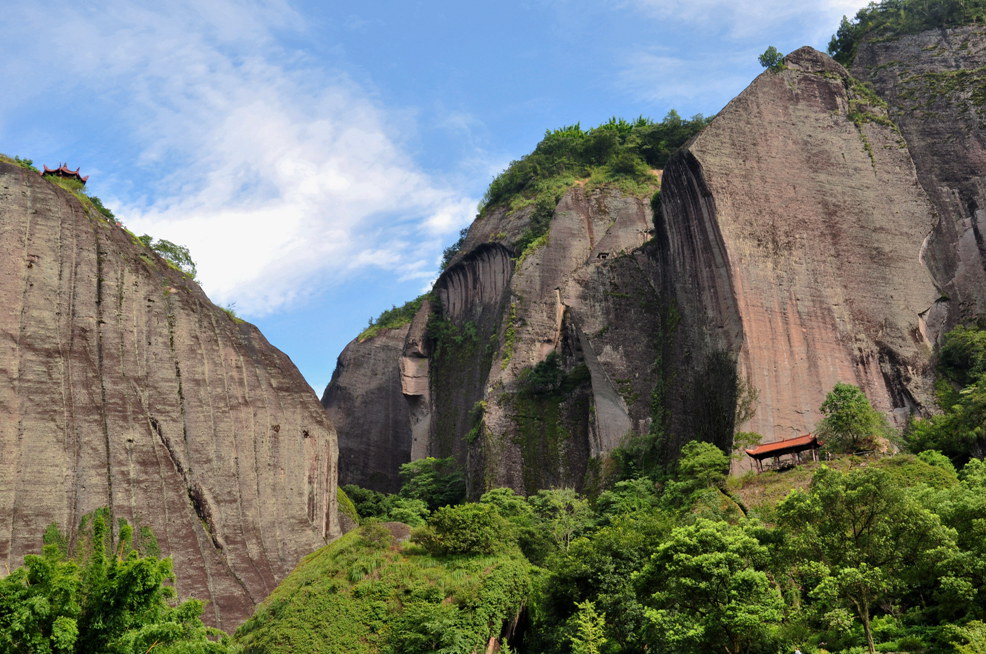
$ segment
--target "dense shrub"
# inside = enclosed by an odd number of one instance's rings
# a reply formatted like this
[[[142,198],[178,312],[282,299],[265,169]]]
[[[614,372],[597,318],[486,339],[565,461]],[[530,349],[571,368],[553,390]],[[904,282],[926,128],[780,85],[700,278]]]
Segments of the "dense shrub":
[[[963,326],[959,326],[944,337],[940,352],[939,370],[942,376],[937,385],[939,403],[944,412],[929,418],[913,420],[904,434],[904,441],[910,451],[939,450],[961,466],[972,457],[981,457],[986,451],[986,330]]]
[[[433,457],[428,457],[400,465],[399,472],[402,483],[400,496],[423,501],[431,511],[443,506],[460,503],[465,499],[465,477],[460,467],[452,457],[440,459]]]
[[[589,177],[593,167],[608,166],[613,175],[636,177],[646,175],[649,168],[662,168],[674,151],[710,122],[699,114],[685,121],[673,109],[659,124],[641,116],[632,122],[615,118],[595,128],[584,130],[577,124],[548,131],[532,153],[514,162],[492,182],[485,195],[481,206],[485,208],[504,203],[521,194],[534,194],[551,186],[547,180],[567,177],[574,178]]]
[[[446,506],[439,509],[429,518],[427,527],[415,532],[414,540],[436,555],[467,554],[491,554],[505,549],[517,541],[512,527],[499,513],[495,506],[481,503],[455,506]]]

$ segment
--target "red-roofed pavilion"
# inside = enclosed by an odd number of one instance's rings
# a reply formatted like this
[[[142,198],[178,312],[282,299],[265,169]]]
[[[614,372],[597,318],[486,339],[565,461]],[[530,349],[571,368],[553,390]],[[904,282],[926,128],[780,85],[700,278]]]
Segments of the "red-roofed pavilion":
[[[85,185],[88,178],[88,176],[82,177],[79,172],[80,167],[73,171],[67,168],[67,165],[63,163],[56,169],[50,169],[45,165],[41,176],[55,176],[65,178],[74,179]]]
[[[802,452],[811,451],[812,461],[818,461],[817,451],[821,445],[815,435],[807,434],[801,436],[756,446],[756,447],[744,450],[755,461],[758,472],[763,472],[763,459],[773,458],[775,467],[779,467],[781,463],[780,457],[788,455],[792,456],[795,463],[802,462]]]

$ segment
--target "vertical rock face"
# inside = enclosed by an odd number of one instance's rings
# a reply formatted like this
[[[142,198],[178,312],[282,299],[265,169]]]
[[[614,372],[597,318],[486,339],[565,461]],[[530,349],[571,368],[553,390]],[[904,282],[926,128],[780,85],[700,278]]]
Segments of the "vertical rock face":
[[[673,160],[665,176],[664,208],[669,274],[692,349],[722,350],[738,358],[740,374],[759,393],[758,414],[744,427],[774,440],[810,431],[821,417],[816,410],[837,381],[859,384],[877,408],[896,418],[899,426],[909,414],[931,404],[930,345],[924,320],[941,296],[921,256],[934,225],[933,210],[919,185],[907,149],[878,106],[867,105],[839,64],[807,47],[787,56],[787,71],[763,74],[725,108],[702,134]],[[863,116],[851,121],[850,112]]]
[[[321,406],[292,363],[252,326],[235,320],[209,302],[200,289],[121,229],[82,207],[76,198],[29,171],[0,162],[0,488],[0,566],[17,567],[25,554],[39,551],[41,533],[52,521],[71,533],[84,513],[108,505],[115,515],[155,529],[163,554],[173,556],[179,594],[208,600],[205,619],[227,629],[235,628],[295,565],[300,557],[339,533],[336,505],[336,435]]]
[[[359,422],[338,421],[343,469],[349,447],[359,459],[363,447],[380,454],[367,464],[375,474],[385,459],[392,476],[390,483],[360,471],[340,471],[344,479],[359,477],[368,486],[387,491],[395,486],[398,463],[426,456],[453,456],[468,469],[469,492],[475,495],[492,486],[510,486],[529,493],[550,486],[581,486],[597,472],[590,462],[649,426],[652,379],[661,306],[653,261],[639,250],[653,235],[649,197],[632,197],[612,187],[587,191],[576,185],[565,194],[556,209],[545,244],[520,257],[508,247],[528,227],[528,210],[498,210],[473,224],[462,249],[436,283],[432,303],[425,303],[411,325],[347,347],[324,397],[330,412],[364,416]],[[396,375],[409,412],[381,414],[374,407],[391,405],[379,394],[397,395]],[[531,374],[538,369],[546,376],[544,385],[531,384]]]
[[[401,368],[396,364],[400,359],[410,326],[384,331],[364,342],[353,340],[340,355],[331,381],[321,399],[335,428],[351,436],[339,443],[339,484],[354,484],[387,492],[398,492],[399,486],[397,474],[400,464],[410,461],[411,433],[409,408],[403,394]]]
[[[762,74],[670,162],[663,175],[659,216],[653,217],[650,198],[630,196],[614,187],[570,187],[554,210],[545,245],[519,253],[510,249],[530,223],[530,209],[496,209],[474,222],[460,252],[436,284],[434,309],[423,309],[416,322],[430,321],[426,348],[415,350],[427,359],[428,391],[417,394],[418,425],[427,425],[427,448],[417,441],[410,456],[454,456],[467,468],[471,494],[503,484],[528,493],[544,487],[592,484],[610,451],[638,435],[650,434],[659,456],[673,457],[682,443],[697,437],[729,448],[735,428],[760,432],[769,442],[811,431],[821,417],[817,409],[837,381],[857,384],[897,425],[931,405],[930,349],[942,326],[943,298],[932,272],[938,264],[931,246],[937,218],[905,145],[881,103],[829,57],[805,47],[788,56],[786,70]],[[756,414],[744,424],[736,424],[736,406],[755,397]],[[380,434],[410,433],[403,421],[378,430]],[[390,368],[400,368],[395,346]],[[343,430],[342,442],[360,437]]]
[[[983,175],[986,165],[986,31],[981,25],[947,30],[934,30],[883,41],[861,44],[852,68],[857,77],[870,83],[888,104],[891,116],[900,128],[917,169],[920,182],[934,204],[937,215],[925,257],[947,300],[936,314],[933,319],[948,325],[986,313],[986,185]]]

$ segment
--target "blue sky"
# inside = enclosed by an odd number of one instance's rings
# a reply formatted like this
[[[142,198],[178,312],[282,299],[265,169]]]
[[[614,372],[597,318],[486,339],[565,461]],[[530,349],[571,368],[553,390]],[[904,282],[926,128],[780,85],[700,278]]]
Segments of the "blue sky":
[[[319,396],[330,378],[339,352],[374,316],[423,292],[435,277],[442,251],[473,218],[479,198],[494,175],[533,148],[547,129],[578,122],[589,128],[614,116],[662,118],[672,107],[684,116],[715,113],[762,71],[756,57],[770,44],[786,53],[805,44],[824,50],[842,15],[854,13],[865,1],[625,0],[605,3],[574,0],[474,2],[387,0],[364,2],[265,0],[73,0],[5,0],[0,26],[0,151],[52,166],[63,161],[91,176],[88,187],[132,230],[189,246],[202,284],[216,304],[231,305],[293,359]]]

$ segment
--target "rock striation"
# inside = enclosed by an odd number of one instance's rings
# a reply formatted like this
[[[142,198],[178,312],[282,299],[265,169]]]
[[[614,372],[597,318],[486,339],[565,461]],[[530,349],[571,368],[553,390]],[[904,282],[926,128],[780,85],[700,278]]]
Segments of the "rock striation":
[[[898,425],[933,408],[931,354],[948,312],[941,273],[948,248],[933,245],[939,220],[904,141],[882,101],[828,56],[804,47],[786,57],[786,69],[762,74],[667,164],[657,201],[609,186],[572,185],[555,206],[546,238],[522,253],[511,249],[531,222],[533,209],[494,209],[474,221],[460,251],[435,284],[433,305],[421,308],[413,329],[393,333],[391,345],[352,342],[341,360],[355,361],[363,350],[387,348],[390,370],[405,370],[409,342],[415,341],[415,395],[400,387],[405,400],[416,402],[417,428],[413,447],[388,445],[396,462],[427,455],[456,457],[467,470],[470,494],[503,484],[525,493],[552,486],[590,486],[606,476],[609,452],[646,436],[653,456],[671,460],[684,442],[697,437],[729,449],[735,430],[757,431],[769,442],[811,431],[820,419],[819,406],[837,381],[855,383]],[[364,439],[408,438],[412,428],[402,419],[375,427],[375,435],[341,429],[342,450]],[[326,394],[359,387],[349,365],[338,370]],[[349,391],[344,410],[370,415],[369,395]]]
[[[336,434],[313,393],[286,355],[269,344],[255,327],[235,319],[211,303],[197,285],[69,193],[25,169],[0,162],[0,490],[0,564],[6,569],[20,565],[24,555],[40,549],[40,536],[51,522],[71,533],[83,514],[107,505],[115,515],[154,529],[163,554],[173,557],[179,595],[207,599],[206,620],[228,630],[237,627],[304,555],[340,533],[336,505]]]
[[[986,183],[982,174],[986,167],[986,28],[979,25],[945,30],[937,30],[862,43],[852,66],[853,74],[870,84],[888,105],[890,116],[900,128],[916,167],[919,181],[935,206],[935,222],[926,247],[925,259],[942,291],[941,307],[929,318],[947,327],[986,314]]]
[[[786,57],[786,71],[764,73],[722,111],[707,129],[670,163],[665,175],[663,232],[668,240],[664,249],[687,347],[708,352],[723,350],[737,360],[740,377],[758,392],[758,413],[742,427],[775,440],[809,432],[821,417],[817,411],[827,392],[839,381],[860,385],[877,408],[903,426],[908,416],[932,406],[932,376],[928,366],[934,335],[925,320],[941,296],[923,258],[925,243],[934,226],[933,210],[919,183],[906,146],[878,104],[872,104],[840,65],[817,51],[805,47]]]

